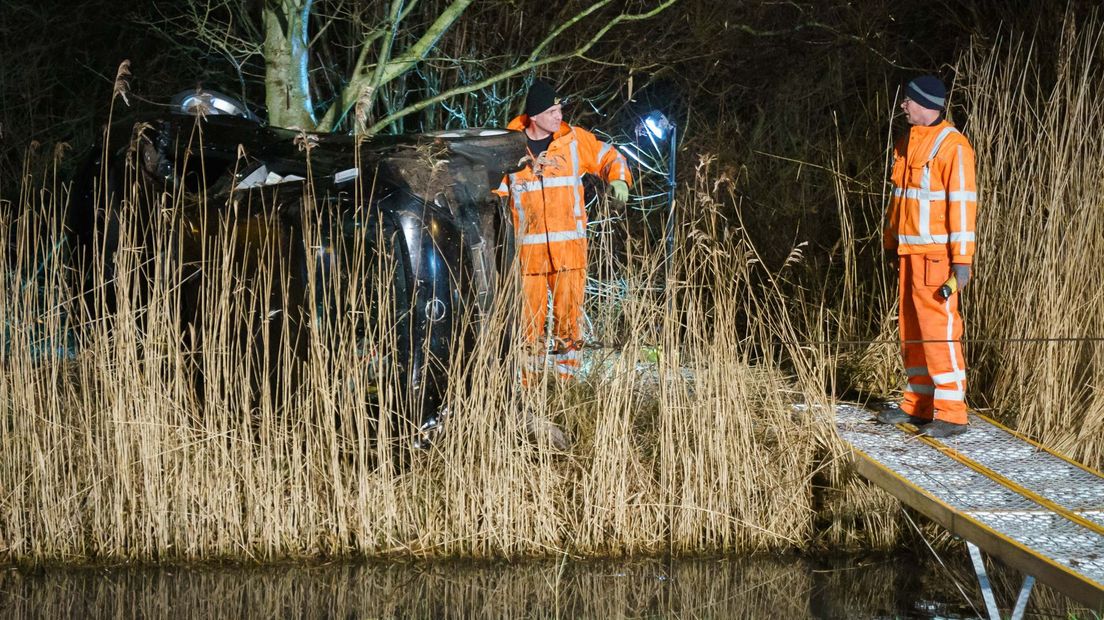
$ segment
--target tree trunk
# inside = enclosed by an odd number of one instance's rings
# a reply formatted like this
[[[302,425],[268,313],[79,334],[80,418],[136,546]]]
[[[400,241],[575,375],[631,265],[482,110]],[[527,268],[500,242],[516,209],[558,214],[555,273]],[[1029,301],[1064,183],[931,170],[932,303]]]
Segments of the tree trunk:
[[[316,124],[310,92],[308,65],[309,58],[308,29],[313,0],[277,0],[273,2],[266,2],[263,11],[265,38],[264,44],[266,100],[268,120],[273,126],[294,127],[310,131],[315,130]]]

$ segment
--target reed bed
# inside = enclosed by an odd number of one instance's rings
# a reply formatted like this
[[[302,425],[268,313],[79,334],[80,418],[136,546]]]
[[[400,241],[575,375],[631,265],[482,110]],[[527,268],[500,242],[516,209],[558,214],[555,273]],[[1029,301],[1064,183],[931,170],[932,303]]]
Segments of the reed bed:
[[[1067,15],[1055,57],[1043,57],[1029,40],[1009,36],[996,54],[974,49],[963,58],[965,107],[970,111],[968,130],[979,152],[979,174],[983,192],[979,228],[977,278],[966,311],[974,334],[985,340],[968,348],[978,373],[970,396],[1035,438],[1099,469],[1104,463],[1104,360],[1104,302],[1098,278],[1104,269],[1104,232],[1100,206],[1104,180],[1097,172],[1104,164],[1104,140],[1094,128],[1104,117],[1097,92],[1104,79],[1103,25],[1096,13],[1082,23]]]
[[[661,253],[631,240],[617,313],[592,307],[593,331],[611,344],[589,358],[587,374],[571,386],[549,376],[539,385],[523,389],[518,381],[520,343],[502,355],[503,328],[515,321],[516,277],[506,273],[495,305],[484,315],[478,338],[450,369],[445,434],[428,452],[411,449],[411,423],[421,418],[403,384],[394,350],[400,336],[388,310],[398,303],[389,284],[395,264],[374,249],[384,240],[334,235],[331,215],[316,208],[311,183],[291,228],[272,204],[209,205],[202,194],[151,191],[140,175],[135,147],[120,198],[95,205],[112,211],[119,238],[117,253],[93,252],[92,293],[80,295],[63,245],[58,205],[38,203],[28,189],[22,209],[4,214],[17,242],[2,268],[9,279],[0,308],[6,330],[0,411],[0,556],[14,562],[301,558],[339,556],[499,557],[765,550],[804,546],[811,536],[813,463],[829,427],[796,418],[791,404],[814,398],[795,392],[768,337],[786,328],[781,299],[762,304],[762,271],[747,240],[720,215],[728,196],[705,162],[683,196],[698,216],[682,226],[677,254],[666,264]],[[340,270],[310,267],[298,293],[291,229],[300,231],[304,248],[325,248]],[[555,450],[541,431],[554,423],[575,439],[570,451]]]
[[[897,502],[855,478],[844,465],[829,414],[834,397],[852,387],[892,398],[902,376],[893,344],[894,285],[868,266],[872,239],[885,198],[834,178],[841,235],[826,277],[810,287],[800,273],[808,248],[799,244],[779,269],[767,269],[741,223],[741,196],[713,159],[704,156],[678,191],[675,255],[630,234],[616,245],[600,236],[592,247],[601,294],[589,297],[590,334],[605,346],[587,354],[584,376],[571,385],[551,378],[524,389],[517,380],[523,347],[512,340],[517,282],[506,273],[487,315],[466,317],[483,327],[449,372],[445,433],[428,451],[412,450],[411,422],[420,418],[393,352],[402,335],[389,317],[399,300],[388,283],[396,265],[377,250],[385,241],[369,231],[351,240],[342,237],[309,183],[291,229],[272,204],[211,205],[201,193],[150,192],[133,161],[118,200],[96,204],[114,210],[121,248],[112,258],[95,251],[91,293],[81,295],[61,229],[68,189],[56,179],[57,156],[24,172],[22,193],[0,215],[13,243],[0,258],[5,283],[0,298],[0,561],[23,563],[344,557],[494,557],[730,553],[825,547],[892,547],[903,533]],[[1047,342],[1028,339],[1096,335],[1104,309],[1095,281],[1104,252],[1098,212],[1104,139],[1089,130],[1101,115],[1091,87],[1101,82],[1100,21],[1069,29],[1053,73],[1023,42],[972,51],[962,59],[959,89],[970,117],[965,129],[977,148],[982,192],[977,276],[966,294],[972,400],[1031,435],[1099,467],[1101,460],[1101,347],[1097,341]],[[339,271],[295,264],[296,245],[326,251]],[[569,450],[556,449],[545,431],[554,423],[573,439]],[[881,341],[858,351],[829,343],[865,338]],[[606,209],[595,220],[616,220]]]

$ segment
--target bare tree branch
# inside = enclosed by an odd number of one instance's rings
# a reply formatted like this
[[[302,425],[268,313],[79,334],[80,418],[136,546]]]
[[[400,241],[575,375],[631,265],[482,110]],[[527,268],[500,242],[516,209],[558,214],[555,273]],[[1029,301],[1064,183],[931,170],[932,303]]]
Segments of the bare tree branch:
[[[391,61],[393,45],[401,22],[403,0],[392,0],[385,37],[380,47],[375,69],[371,79],[367,85],[360,85],[356,90],[369,92],[367,99],[362,95],[358,95],[358,100],[364,100],[364,104],[370,104],[374,99],[374,94],[377,90],[386,68]],[[358,80],[354,79],[350,86],[357,85]]]
[[[357,129],[379,125],[373,115],[384,116],[389,124],[427,106],[396,110],[405,104],[397,82],[427,60],[446,33],[453,31],[459,19],[475,5],[474,0],[444,0],[434,4],[432,11],[420,11],[426,18],[424,32],[409,36],[417,27],[407,20],[428,4],[419,0],[396,0],[366,5],[358,0],[339,0],[324,6],[324,0],[263,0],[259,14],[248,15],[248,6],[257,4],[220,0],[182,0],[180,14],[174,18],[162,12],[161,28],[186,33],[184,38],[220,52],[238,72],[239,81],[244,81],[246,67],[263,56],[265,101],[272,124],[329,132],[344,124],[355,106],[357,110]],[[563,40],[584,21],[617,4],[614,0],[593,0],[542,37],[524,63],[489,79],[501,79],[567,58],[581,57],[615,25],[652,16],[678,0],[657,0],[660,9],[637,14],[624,13],[601,25],[593,39],[570,54],[543,58],[555,41]],[[335,45],[331,39],[347,36],[344,49],[352,54],[344,63],[327,55],[311,55],[312,46]],[[342,21],[354,26],[349,34],[337,32]],[[448,92],[460,95],[479,87],[472,87]],[[575,36],[575,40],[587,38],[586,33]],[[429,104],[443,100],[435,96]]]
[[[378,121],[367,129],[367,135],[373,135],[396,120],[458,95],[466,94],[486,87],[506,79],[546,65],[577,57],[582,57],[615,26],[621,23],[648,19],[657,15],[677,2],[679,0],[665,0],[648,12],[633,14],[622,14],[614,18],[598,31],[587,41],[570,52],[541,59],[531,58],[525,62],[475,83],[457,87],[410,105],[395,112]]]
[[[326,113],[319,125],[320,130],[332,130],[337,119],[344,116],[352,104],[360,99],[363,92],[370,92],[373,98],[382,86],[408,71],[425,58],[443,35],[456,21],[474,0],[454,0],[437,18],[418,41],[413,44],[403,55],[394,60],[390,60],[390,46],[399,22],[405,14],[401,13],[402,0],[394,0],[391,13],[393,20],[389,27],[388,41],[381,50],[381,58],[377,61],[376,69],[371,78],[365,77],[361,67],[355,67],[349,83],[340,96],[341,106],[334,105]]]
[[[544,49],[563,32],[572,26],[576,24],[592,13],[609,4],[610,0],[603,0],[593,4],[563,23],[544,39],[531,53],[528,59],[530,61],[536,60]]]

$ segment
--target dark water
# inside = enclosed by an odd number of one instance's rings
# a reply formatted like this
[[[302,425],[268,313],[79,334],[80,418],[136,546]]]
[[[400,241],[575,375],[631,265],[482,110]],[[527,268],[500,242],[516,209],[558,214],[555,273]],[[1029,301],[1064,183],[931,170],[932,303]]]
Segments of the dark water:
[[[591,561],[492,563],[351,563],[254,567],[212,566],[62,570],[0,569],[0,616],[7,618],[161,617],[166,618],[594,618],[609,620],[624,618],[959,618],[984,616],[983,603],[963,549],[960,558],[944,556],[945,567],[932,559],[908,555],[840,557],[829,559],[788,556],[724,559]],[[1028,617],[1067,618],[1077,606],[1043,588],[1033,595]],[[1019,575],[997,569],[995,577],[998,601],[1008,615],[1019,586]]]

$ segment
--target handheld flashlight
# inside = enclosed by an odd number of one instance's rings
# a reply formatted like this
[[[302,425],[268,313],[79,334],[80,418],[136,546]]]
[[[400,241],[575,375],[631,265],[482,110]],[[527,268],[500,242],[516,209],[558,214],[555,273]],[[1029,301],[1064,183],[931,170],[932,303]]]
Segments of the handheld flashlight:
[[[956,292],[958,287],[956,277],[952,274],[950,278],[945,281],[939,289],[939,293],[945,300],[950,298],[950,296]]]

